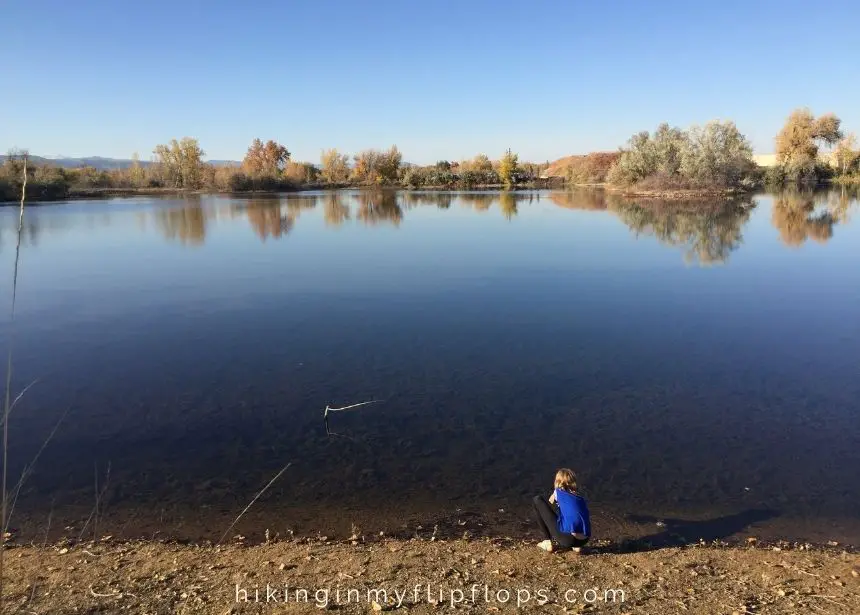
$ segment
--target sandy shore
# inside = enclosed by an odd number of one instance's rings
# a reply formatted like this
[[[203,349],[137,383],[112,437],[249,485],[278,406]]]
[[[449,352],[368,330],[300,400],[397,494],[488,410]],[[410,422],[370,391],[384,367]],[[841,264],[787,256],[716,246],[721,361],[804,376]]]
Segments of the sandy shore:
[[[815,613],[850,614],[860,612],[860,557],[838,546],[824,547],[757,545],[727,547],[701,544],[631,553],[614,552],[612,545],[596,545],[578,555],[573,553],[547,554],[535,548],[534,542],[501,538],[442,540],[354,536],[353,540],[333,541],[321,536],[246,546],[235,542],[222,546],[104,540],[94,543],[12,546],[6,551],[4,602],[12,613],[311,613],[329,609],[344,613],[368,613],[381,610],[408,613],[434,613],[442,611],[596,613],[714,614]]]

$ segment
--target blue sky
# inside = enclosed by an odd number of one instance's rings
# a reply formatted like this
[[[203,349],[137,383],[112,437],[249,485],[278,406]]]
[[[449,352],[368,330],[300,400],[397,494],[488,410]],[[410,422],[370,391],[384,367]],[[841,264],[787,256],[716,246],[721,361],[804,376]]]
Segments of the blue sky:
[[[760,153],[773,151],[772,138],[792,108],[808,105],[816,114],[831,111],[841,116],[847,129],[860,132],[860,47],[857,41],[860,3],[839,0],[820,8],[806,2],[705,2],[467,1],[304,1],[204,2],[152,0],[144,3],[52,0],[0,3],[3,94],[0,98],[0,148],[25,147],[39,155],[150,156],[154,145],[175,137],[196,136],[210,159],[241,159],[252,138],[275,139],[286,145],[295,159],[318,161],[321,149],[335,147],[347,153],[397,143],[407,161],[421,163],[469,157],[481,151],[496,158],[509,146],[527,160],[553,159],[563,155],[618,148],[633,133],[665,121],[682,126],[718,118],[734,120]]]

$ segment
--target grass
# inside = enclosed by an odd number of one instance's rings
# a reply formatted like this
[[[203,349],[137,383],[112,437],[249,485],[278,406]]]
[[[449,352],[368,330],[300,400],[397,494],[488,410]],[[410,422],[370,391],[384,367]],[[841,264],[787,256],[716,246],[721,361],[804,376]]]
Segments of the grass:
[[[13,276],[12,295],[10,315],[10,335],[7,359],[7,368],[3,418],[2,467],[2,509],[0,516],[0,525],[3,529],[3,534],[0,538],[0,613],[4,606],[3,600],[4,578],[5,533],[8,523],[8,496],[7,489],[8,467],[8,420],[14,404],[11,399],[11,392],[13,359],[14,323],[17,292],[17,282],[20,258],[20,249],[24,218],[27,182],[27,158],[26,153],[23,158],[23,180],[21,193],[20,208]],[[20,395],[15,401],[19,401]]]

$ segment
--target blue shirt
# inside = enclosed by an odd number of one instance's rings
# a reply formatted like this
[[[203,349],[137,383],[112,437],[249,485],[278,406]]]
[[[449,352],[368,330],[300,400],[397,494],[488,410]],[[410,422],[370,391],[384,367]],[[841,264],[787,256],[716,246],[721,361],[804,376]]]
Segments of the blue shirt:
[[[590,516],[586,500],[580,496],[560,489],[555,489],[554,493],[558,507],[559,513],[557,521],[558,529],[562,532],[569,534],[584,534],[587,538],[591,536]]]

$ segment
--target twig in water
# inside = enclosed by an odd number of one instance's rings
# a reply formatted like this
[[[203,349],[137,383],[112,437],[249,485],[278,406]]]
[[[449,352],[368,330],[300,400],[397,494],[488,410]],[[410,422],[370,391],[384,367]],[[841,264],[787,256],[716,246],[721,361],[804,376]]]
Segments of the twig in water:
[[[251,501],[239,515],[233,521],[216,544],[220,545],[221,543],[230,531],[241,518],[268,488],[291,466],[292,462],[289,462],[279,471]]]
[[[347,438],[355,441],[355,439],[345,435],[330,431],[328,416],[330,412],[337,412],[349,410],[374,403],[379,403],[387,400],[383,399],[381,400],[371,400],[350,405],[338,408],[333,408],[327,405],[324,411],[324,422],[327,435],[332,436],[337,436]]]

